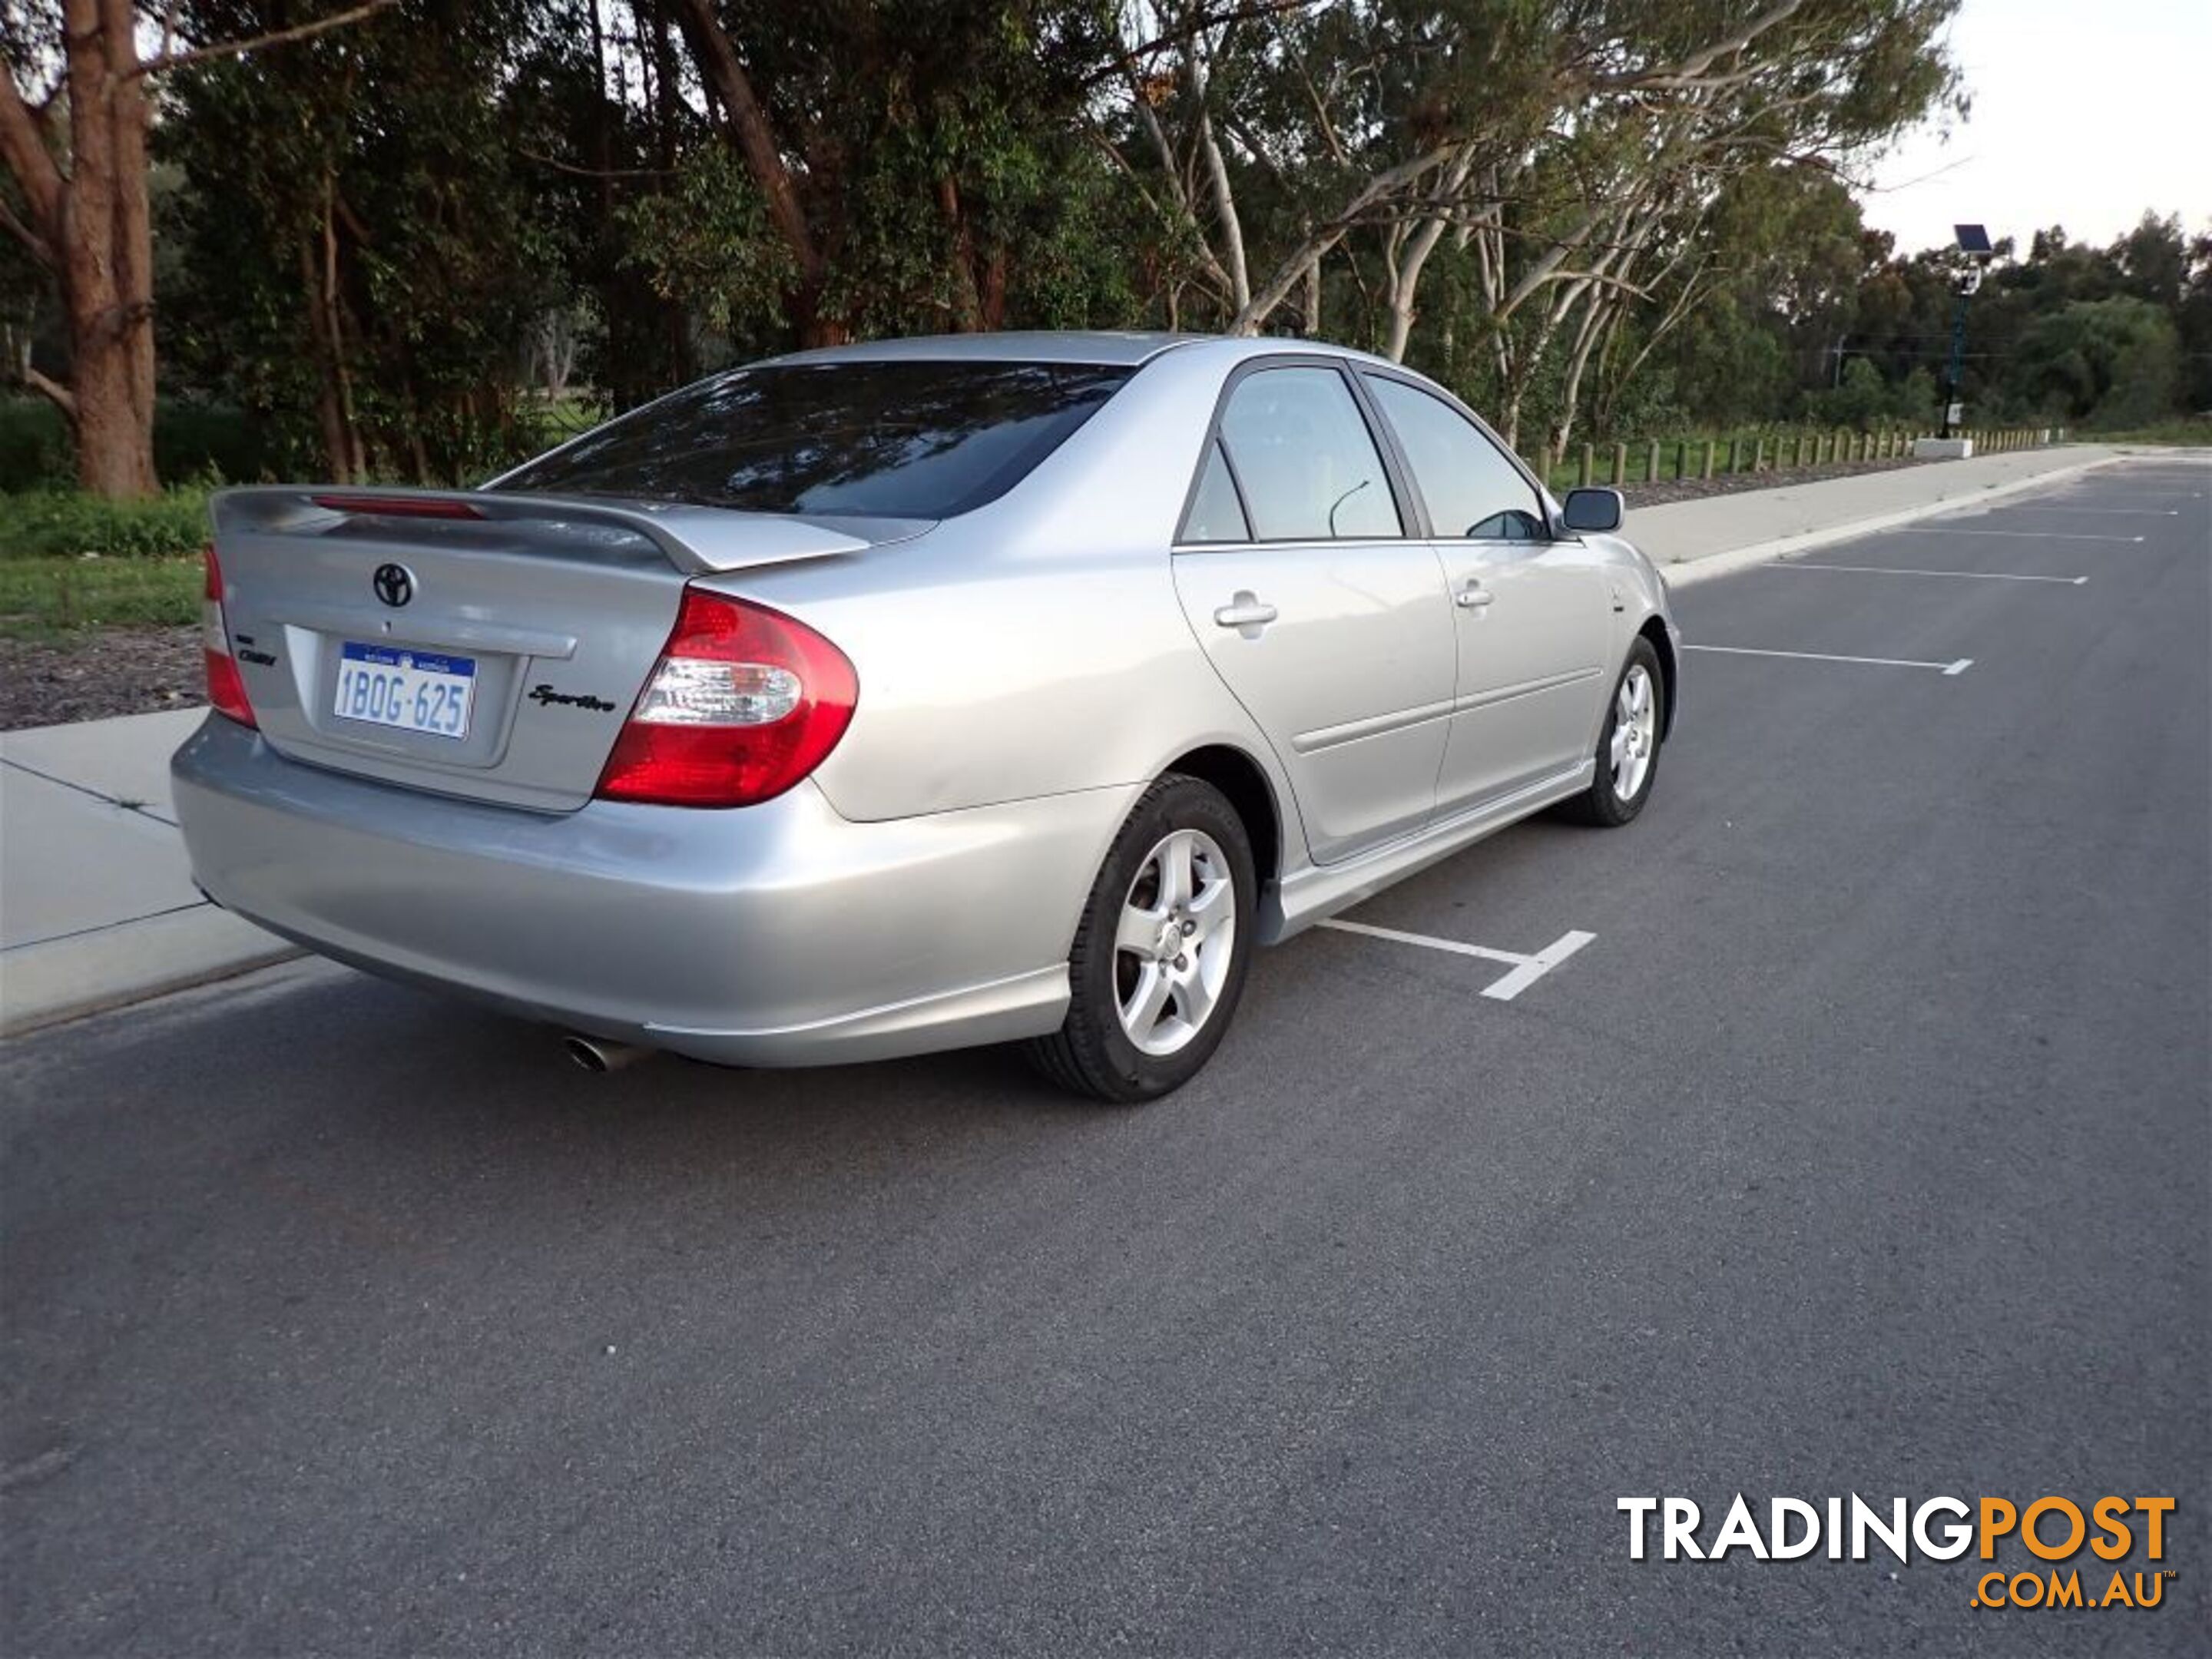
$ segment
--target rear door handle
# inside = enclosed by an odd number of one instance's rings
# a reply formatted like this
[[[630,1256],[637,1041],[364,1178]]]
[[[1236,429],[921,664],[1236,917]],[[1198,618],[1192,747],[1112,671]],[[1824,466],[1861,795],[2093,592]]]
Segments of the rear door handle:
[[[1480,581],[1471,580],[1455,593],[1455,601],[1461,607],[1479,609],[1491,605],[1496,595],[1483,587]]]
[[[1246,638],[1255,638],[1262,629],[1278,618],[1278,608],[1260,600],[1252,592],[1241,590],[1234,594],[1231,604],[1215,610],[1213,618],[1218,626],[1238,629]]]

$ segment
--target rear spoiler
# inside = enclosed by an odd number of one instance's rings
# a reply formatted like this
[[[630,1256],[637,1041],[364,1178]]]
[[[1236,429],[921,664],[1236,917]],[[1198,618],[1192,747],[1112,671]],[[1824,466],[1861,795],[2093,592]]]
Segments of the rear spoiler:
[[[287,485],[224,489],[211,497],[210,510],[217,534],[313,534],[352,518],[403,524],[408,521],[613,527],[653,544],[675,568],[689,575],[703,575],[745,568],[860,552],[872,545],[908,539],[933,526],[930,520],[842,518],[752,513],[688,505],[509,493],[501,491]]]

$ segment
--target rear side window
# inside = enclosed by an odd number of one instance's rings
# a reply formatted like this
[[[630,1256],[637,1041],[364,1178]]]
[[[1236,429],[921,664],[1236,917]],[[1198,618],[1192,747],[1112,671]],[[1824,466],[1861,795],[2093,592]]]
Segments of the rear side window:
[[[741,369],[712,378],[590,433],[565,449],[529,463],[496,486],[502,490],[618,496],[773,513],[942,519],[980,507],[1012,488],[1115,393],[1133,371],[1125,368],[1075,364],[900,360],[793,364]]]
[[[1191,543],[1239,543],[1251,540],[1251,532],[1235,484],[1218,441],[1209,446],[1180,540]]]
[[[1403,532],[1391,488],[1376,445],[1346,383],[1334,368],[1288,367],[1252,373],[1237,384],[1222,416],[1219,433],[1243,490],[1256,539],[1301,541],[1401,536]]]
[[[1364,381],[1400,441],[1437,538],[1525,540],[1543,539],[1544,518],[1534,489],[1485,434],[1443,400],[1404,382],[1377,375],[1364,375]]]

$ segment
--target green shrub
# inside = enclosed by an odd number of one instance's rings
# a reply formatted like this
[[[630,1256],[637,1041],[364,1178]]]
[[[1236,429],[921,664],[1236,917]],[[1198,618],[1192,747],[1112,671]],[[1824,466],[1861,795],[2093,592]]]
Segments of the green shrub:
[[[155,428],[155,465],[160,477],[172,483],[214,476],[234,482],[254,482],[270,471],[267,446],[261,428],[242,410],[217,405],[164,399],[157,406]],[[0,494],[64,486],[73,479],[73,460],[67,429],[58,410],[43,398],[0,398]]]
[[[186,556],[197,553],[209,538],[206,488],[188,485],[141,501],[111,502],[60,488],[0,495],[0,556],[25,557],[143,559]]]
[[[154,438],[157,476],[167,484],[216,477],[227,482],[248,483],[262,480],[270,471],[268,448],[260,424],[241,410],[226,406],[164,400],[157,404]]]
[[[2148,425],[2106,428],[2094,423],[2081,435],[2093,437],[2096,441],[2199,447],[2212,446],[2212,413],[2197,413]]]
[[[69,476],[71,461],[67,432],[58,411],[43,398],[0,398],[0,491],[12,492],[64,483]]]

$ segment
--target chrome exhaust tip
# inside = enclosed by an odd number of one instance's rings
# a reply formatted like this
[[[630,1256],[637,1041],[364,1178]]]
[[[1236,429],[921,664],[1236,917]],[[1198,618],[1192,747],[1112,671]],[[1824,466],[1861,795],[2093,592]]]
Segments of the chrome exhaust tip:
[[[659,1050],[574,1033],[563,1037],[563,1049],[571,1061],[586,1072],[599,1074],[610,1073],[653,1056]]]

